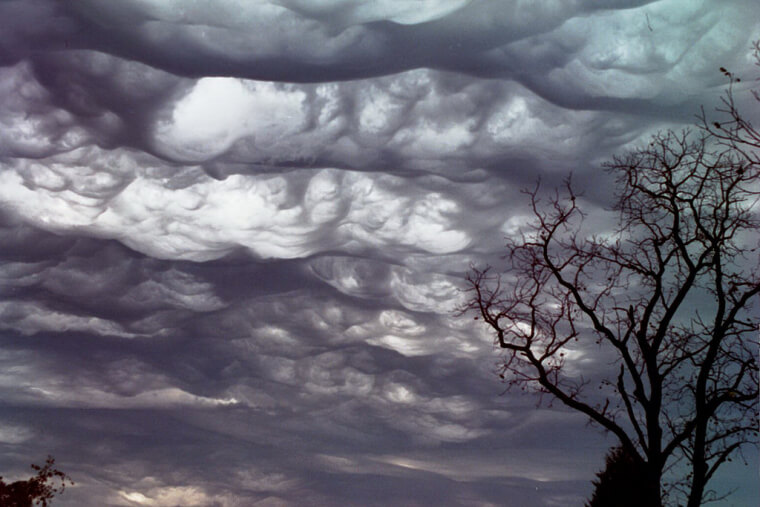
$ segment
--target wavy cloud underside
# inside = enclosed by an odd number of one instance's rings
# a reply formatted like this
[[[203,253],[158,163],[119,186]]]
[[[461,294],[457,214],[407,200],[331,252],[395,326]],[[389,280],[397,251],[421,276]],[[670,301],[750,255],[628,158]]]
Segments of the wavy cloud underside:
[[[557,406],[536,408],[534,398],[500,392],[492,337],[467,318],[454,315],[470,263],[499,263],[504,236],[518,234],[528,215],[522,190],[540,177],[550,189],[573,172],[591,221],[601,230],[615,226],[605,210],[613,192],[599,164],[662,129],[691,125],[700,105],[713,109],[725,85],[720,66],[751,77],[750,41],[760,38],[760,10],[753,0],[696,1],[290,0],[273,1],[13,0],[0,3],[0,396],[0,444],[5,478],[22,477],[29,463],[50,453],[78,483],[55,503],[62,505],[166,506],[183,505],[505,505],[580,505],[611,441],[585,427],[585,420]],[[592,347],[569,352],[578,375],[595,376],[607,364]],[[742,483],[744,469],[721,481],[729,487]],[[753,503],[755,492],[742,490],[733,498]]]

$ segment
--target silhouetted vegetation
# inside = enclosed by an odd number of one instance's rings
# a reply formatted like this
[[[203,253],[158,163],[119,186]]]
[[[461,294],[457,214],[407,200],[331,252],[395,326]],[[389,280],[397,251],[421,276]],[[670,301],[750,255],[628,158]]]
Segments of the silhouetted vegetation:
[[[642,507],[652,505],[657,501],[657,493],[642,487],[646,482],[646,469],[639,456],[628,454],[622,446],[611,449],[606,458],[605,469],[597,474],[597,480],[593,481],[595,488],[592,498],[585,507]]]
[[[496,342],[505,352],[500,374],[509,386],[542,393],[584,414],[619,440],[620,448],[608,462],[609,476],[600,477],[599,485],[624,479],[615,475],[620,468],[634,466],[640,489],[648,492],[646,506],[660,506],[664,499],[696,507],[718,496],[705,488],[720,466],[758,439],[757,302],[760,289],[760,134],[738,109],[734,97],[739,79],[723,68],[730,85],[717,112],[721,121],[709,121],[702,111],[698,132],[660,132],[646,145],[614,159],[605,167],[616,180],[614,209],[618,223],[602,233],[585,222],[584,202],[567,180],[565,190],[544,198],[538,185],[527,193],[533,218],[519,233],[507,239],[504,272],[475,268],[468,277],[470,298],[463,311],[472,310],[494,331]],[[569,357],[591,353],[600,355],[598,372],[580,372]],[[663,479],[664,470],[690,470],[685,476]],[[760,64],[760,47],[756,42],[754,54]]]
[[[66,482],[71,485],[75,484],[67,475],[54,467],[55,459],[49,455],[44,466],[31,465],[32,469],[38,473],[26,481],[17,481],[9,484],[4,482],[0,476],[0,507],[30,507],[34,505],[47,507],[55,496],[64,493]]]

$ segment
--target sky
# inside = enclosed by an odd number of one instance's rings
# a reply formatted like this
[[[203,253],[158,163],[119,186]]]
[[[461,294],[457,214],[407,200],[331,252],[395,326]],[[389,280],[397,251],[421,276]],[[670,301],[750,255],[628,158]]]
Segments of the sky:
[[[12,479],[30,476],[29,464],[50,455],[77,483],[54,503],[63,506],[206,506],[371,505],[581,506],[613,440],[573,412],[506,389],[496,374],[500,356],[488,331],[454,309],[463,302],[463,279],[471,265],[499,264],[505,237],[516,233],[530,215],[523,190],[540,178],[548,189],[572,174],[588,217],[602,222],[615,190],[601,164],[664,129],[692,126],[701,105],[711,113],[726,87],[721,65],[748,79],[757,75],[749,45],[760,37],[760,5],[754,0],[74,0],[2,0],[0,12],[0,475]],[[715,486],[738,491],[720,505],[758,505],[757,456],[726,467]],[[610,365],[587,352],[574,359],[579,371],[598,372]],[[758,110],[743,84],[735,96],[749,116]]]

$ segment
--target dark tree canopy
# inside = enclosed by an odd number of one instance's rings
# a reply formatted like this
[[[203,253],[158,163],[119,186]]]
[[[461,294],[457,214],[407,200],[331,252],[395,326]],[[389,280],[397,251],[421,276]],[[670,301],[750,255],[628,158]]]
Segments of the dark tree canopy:
[[[582,201],[568,180],[564,190],[544,198],[538,185],[527,193],[534,219],[517,235],[507,239],[505,270],[474,269],[468,277],[470,297],[466,309],[475,310],[505,352],[501,375],[509,385],[542,392],[589,417],[592,422],[616,436],[625,455],[643,464],[643,487],[656,493],[648,505],[659,505],[664,500],[685,502],[694,507],[717,496],[706,487],[718,468],[748,444],[757,444],[758,414],[758,343],[760,274],[760,135],[734,104],[736,77],[724,70],[731,82],[718,122],[708,122],[704,115],[699,130],[657,134],[647,145],[612,160],[605,168],[616,179],[614,212],[617,222],[603,233],[587,223]],[[581,374],[570,357],[590,352],[610,366],[606,374]],[[663,479],[667,470],[690,470],[680,476]]]
[[[597,480],[593,481],[595,489],[591,499],[585,507],[642,507],[652,504],[652,497],[657,495],[641,486],[646,485],[646,470],[639,456],[627,453],[623,447],[614,447],[608,454],[606,458],[605,469],[597,474]]]
[[[4,482],[0,476],[0,507],[30,507],[34,505],[47,507],[55,496],[63,493],[67,480],[70,485],[74,484],[67,475],[54,467],[55,460],[49,455],[44,466],[31,465],[32,469],[38,473],[26,481],[17,481],[9,484]],[[61,484],[56,485],[56,478]]]

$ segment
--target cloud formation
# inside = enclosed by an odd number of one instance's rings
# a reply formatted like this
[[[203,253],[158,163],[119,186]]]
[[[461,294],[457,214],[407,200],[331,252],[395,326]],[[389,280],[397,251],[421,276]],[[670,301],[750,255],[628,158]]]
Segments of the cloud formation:
[[[145,0],[11,0],[0,3],[0,392],[0,438],[7,477],[24,475],[28,463],[51,453],[78,484],[57,501],[62,505],[500,505],[509,497],[518,505],[580,505],[609,441],[585,428],[585,420],[554,406],[536,410],[534,398],[500,393],[491,336],[453,312],[462,299],[461,280],[471,263],[499,262],[504,236],[518,234],[526,215],[521,190],[541,177],[549,189],[573,172],[595,228],[609,227],[603,212],[612,191],[599,163],[664,128],[690,125],[701,103],[711,111],[724,85],[719,66],[751,78],[750,41],[760,38],[759,9],[753,0],[648,1],[396,0],[163,1]],[[592,350],[572,350],[579,374],[592,376],[605,364]],[[736,500],[757,498],[743,489]]]

